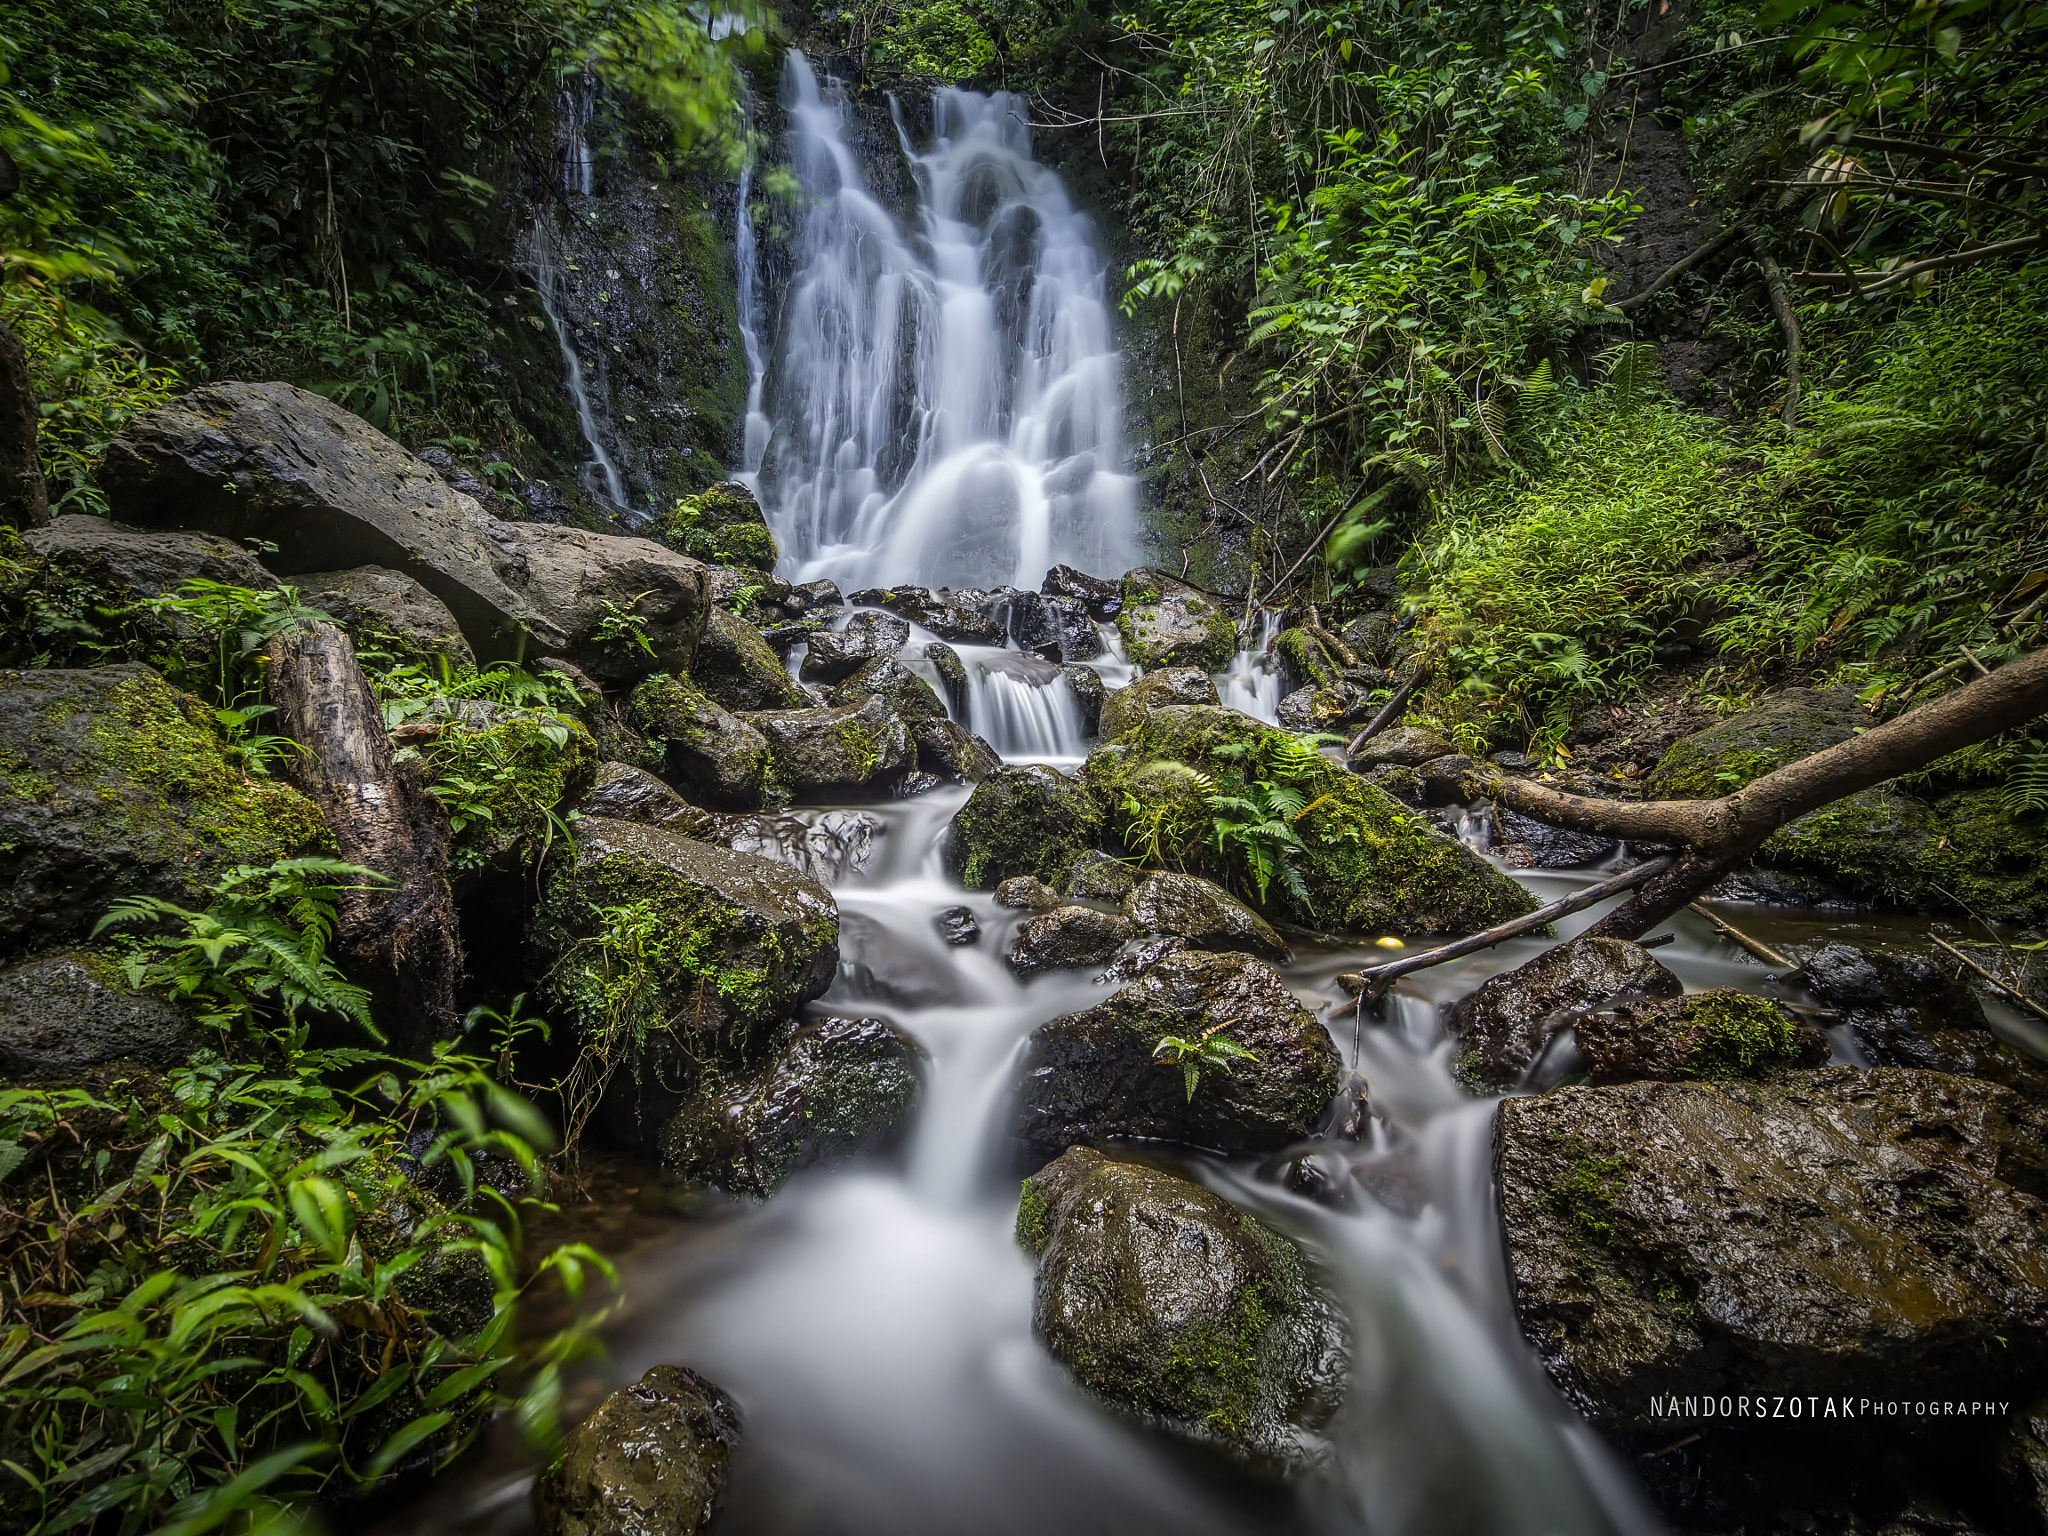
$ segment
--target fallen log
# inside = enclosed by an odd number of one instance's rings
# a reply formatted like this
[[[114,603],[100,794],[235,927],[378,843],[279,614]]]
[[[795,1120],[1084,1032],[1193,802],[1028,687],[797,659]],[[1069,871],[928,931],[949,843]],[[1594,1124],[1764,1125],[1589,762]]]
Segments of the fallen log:
[[[303,747],[288,769],[294,784],[321,808],[336,833],[342,858],[387,876],[389,887],[348,891],[337,908],[337,951],[351,978],[371,991],[375,1014],[399,1048],[421,1055],[456,1032],[455,990],[464,960],[446,868],[450,832],[446,812],[410,767],[396,764],[378,704],[345,631],[317,622],[306,630],[276,636],[269,649],[269,690],[281,731]]]

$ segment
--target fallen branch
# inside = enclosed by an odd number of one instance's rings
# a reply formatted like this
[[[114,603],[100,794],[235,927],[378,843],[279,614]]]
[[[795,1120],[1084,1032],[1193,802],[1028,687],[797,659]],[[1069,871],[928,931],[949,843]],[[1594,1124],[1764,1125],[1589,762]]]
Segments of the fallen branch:
[[[1787,394],[1781,418],[1789,431],[1796,428],[1800,400],[1803,351],[1800,327],[1788,293],[1781,268],[1759,240],[1752,234],[1752,243],[1756,251],[1772,310],[1785,339],[1787,348]]]
[[[1717,932],[1730,939],[1743,949],[1768,963],[1790,970],[1798,969],[1797,963],[1737,928],[1733,923],[1697,902],[1689,903],[1689,910],[1706,919],[1714,926]]]
[[[1356,754],[1362,746],[1401,716],[1408,701],[1418,689],[1428,682],[1429,668],[1419,665],[1408,680],[1397,688],[1393,695],[1362,731],[1347,744],[1344,755],[1347,759]]]
[[[1835,271],[1802,271],[1792,274],[1795,280],[1822,284],[1852,282],[1860,285],[1853,291],[1858,295],[1875,293],[1925,272],[1950,268],[2033,249],[2048,241],[2048,235],[2039,233],[1926,259],[1888,270],[1869,270],[1846,274]]]
[[[1618,301],[1613,307],[1623,312],[1628,312],[1642,305],[1677,279],[1727,246],[1742,232],[1740,226],[1730,226],[1667,269],[1641,291]]]
[[[2048,167],[2009,160],[1998,154],[1974,156],[1957,149],[1874,135],[1852,134],[1846,142],[1848,147],[1870,149],[1882,153],[1967,167],[1974,173],[1989,170],[2002,174],[2029,177],[2048,175]]]
[[[2016,986],[2005,982],[1938,935],[1929,935],[1933,942],[1992,986],[1999,994],[2007,997],[2044,1020],[2048,1020],[2048,1009]]]

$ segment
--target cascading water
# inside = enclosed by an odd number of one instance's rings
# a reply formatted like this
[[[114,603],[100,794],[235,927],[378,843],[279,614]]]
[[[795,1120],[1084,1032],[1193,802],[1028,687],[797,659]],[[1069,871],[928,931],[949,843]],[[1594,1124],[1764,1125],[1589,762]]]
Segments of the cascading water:
[[[1268,650],[1278,630],[1281,615],[1276,610],[1260,609],[1260,626],[1256,641],[1237,653],[1228,669],[1215,677],[1222,703],[1269,724],[1275,723],[1281,694],[1281,679],[1277,658]]]
[[[922,229],[909,237],[868,191],[845,138],[846,104],[837,89],[821,90],[808,63],[792,54],[784,77],[793,161],[809,203],[798,238],[797,273],[780,307],[780,351],[766,371],[768,435],[758,444],[750,419],[745,473],[758,488],[788,574],[801,581],[829,576],[848,591],[883,580],[937,586],[1036,585],[1050,564],[1067,562],[1092,571],[1119,571],[1132,564],[1132,484],[1121,462],[1119,360],[1111,336],[1104,261],[1056,175],[1034,161],[1022,98],[942,90],[935,101],[936,145],[915,159]]]

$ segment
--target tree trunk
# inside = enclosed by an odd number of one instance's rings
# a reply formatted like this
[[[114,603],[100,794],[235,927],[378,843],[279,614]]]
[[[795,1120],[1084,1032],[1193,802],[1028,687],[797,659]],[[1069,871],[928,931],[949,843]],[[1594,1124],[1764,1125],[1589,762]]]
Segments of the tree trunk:
[[[44,482],[37,454],[39,412],[23,346],[11,329],[0,323],[0,524],[25,531],[50,523]]]
[[[412,771],[395,763],[379,706],[344,631],[317,623],[305,632],[278,636],[271,644],[269,686],[282,731],[306,749],[292,761],[292,780],[328,816],[345,859],[390,878],[393,887],[347,894],[338,912],[337,937],[344,964],[371,993],[379,1020],[400,1048],[418,1055],[455,1034],[455,990],[463,958],[446,866],[450,833],[445,811]]]

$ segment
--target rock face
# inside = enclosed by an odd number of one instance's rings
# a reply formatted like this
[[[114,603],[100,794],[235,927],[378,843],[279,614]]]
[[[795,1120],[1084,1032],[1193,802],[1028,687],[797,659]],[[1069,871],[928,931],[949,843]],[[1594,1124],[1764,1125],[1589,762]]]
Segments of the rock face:
[[[786,800],[788,794],[777,777],[767,738],[751,724],[727,712],[684,678],[664,675],[645,680],[633,690],[626,710],[629,726],[651,743],[659,743],[661,771],[712,805],[720,808],[749,809]]]
[[[10,1082],[39,1082],[67,1078],[108,1062],[127,1059],[155,1069],[183,1063],[204,1041],[204,1033],[185,1012],[159,999],[129,990],[118,968],[103,956],[55,951],[0,971],[0,1078]]]
[[[1619,845],[1612,839],[1555,827],[1497,805],[1492,814],[1492,837],[1506,861],[1517,867],[1551,869],[1581,866],[1612,855]]]
[[[1672,998],[1627,1000],[1579,1019],[1576,1040],[1587,1062],[1592,1083],[1607,1084],[1646,1080],[1698,1080],[1772,1076],[1789,1067],[1816,1067],[1827,1060],[1830,1048],[1822,1031],[1798,1023],[1773,1001],[1730,989],[1717,989]]]
[[[368,669],[404,663],[431,664],[445,656],[453,667],[475,666],[475,654],[446,604],[417,581],[403,573],[372,565],[346,570],[310,573],[294,578],[308,605],[330,614],[350,635],[358,657]]]
[[[140,526],[205,530],[235,540],[257,537],[277,546],[264,563],[281,576],[375,565],[411,574],[447,605],[478,655],[513,655],[522,630],[540,655],[567,657],[599,681],[623,681],[658,670],[688,670],[710,602],[705,566],[649,540],[594,534],[570,528],[501,522],[375,428],[317,395],[285,384],[208,384],[134,419],[108,449],[100,477],[115,515]]]
[[[25,535],[23,543],[52,567],[84,579],[109,592],[134,600],[176,593],[186,582],[199,579],[259,590],[276,586],[276,578],[245,548],[216,535],[135,528],[95,515],[66,514]]]
[[[1220,705],[1220,696],[1214,682],[1206,672],[1192,667],[1179,667],[1148,673],[1125,687],[1108,693],[1103,702],[1100,723],[1100,734],[1104,740],[1113,739],[1134,725],[1153,709],[1177,705]]]
[[[1329,1454],[1319,1434],[1340,1405],[1347,1377],[1349,1339],[1342,1315],[1297,1247],[1202,1187],[1152,1168],[1113,1161],[1090,1149],[1074,1148],[1024,1183],[1017,1224],[1020,1241],[1038,1256],[1033,1328],[1047,1347],[1089,1389],[1181,1434],[1293,1469],[1315,1464]]]
[[[690,672],[691,679],[711,698],[726,710],[741,711],[810,707],[813,701],[788,673],[780,659],[751,624],[715,604],[708,611]]]
[[[118,895],[147,894],[204,906],[204,889],[214,877],[239,864],[261,864],[330,847],[331,834],[317,808],[297,791],[276,780],[249,777],[231,761],[210,712],[145,666],[128,665],[92,669],[0,672],[0,769],[8,789],[0,802],[0,955],[37,943],[85,935]]]
[[[1043,971],[1101,964],[1111,959],[1138,930],[1124,917],[1083,906],[1070,904],[1039,913],[1019,924],[1006,956],[1008,967],[1021,978]]]
[[[1236,650],[1235,625],[1216,603],[1191,587],[1153,571],[1141,570],[1126,574],[1122,583],[1123,606],[1116,619],[1130,660],[1149,671],[1174,667],[1193,667],[1207,673],[1222,670]]]
[[[689,1101],[664,1127],[659,1145],[664,1164],[680,1176],[712,1183],[736,1195],[766,1198],[793,1174],[814,1166],[835,1166],[857,1156],[884,1150],[898,1140],[920,1091],[926,1054],[911,1038],[882,1020],[830,1018],[803,1024],[764,1070]]]
[[[1416,727],[1396,726],[1368,740],[1348,759],[1350,766],[1359,771],[1383,764],[1413,767],[1456,752],[1453,744],[1437,733]]]
[[[1836,1012],[1872,1065],[1914,1067],[1991,1080],[2036,1095],[2048,1094],[2048,1066],[1991,1034],[1976,996],[1926,960],[1832,943],[1807,958],[1800,971],[1807,987],[1819,1001]]]
[[[1050,569],[1041,584],[1041,590],[1045,595],[1075,598],[1084,604],[1092,618],[1102,621],[1114,619],[1122,607],[1122,594],[1119,582],[1092,577],[1071,566],[1057,565]]]
[[[1325,1030],[1269,967],[1244,955],[1183,951],[1167,956],[1105,1002],[1081,1013],[1055,1018],[1032,1033],[1020,1073],[1015,1134],[1034,1157],[1050,1158],[1069,1146],[1112,1137],[1152,1138],[1228,1153],[1270,1151],[1310,1134],[1338,1089],[1339,1057]],[[1181,1068],[1153,1057],[1162,1037],[1193,1041],[1217,1025],[1255,1057],[1232,1060],[1227,1071],[1203,1067],[1192,1097],[1188,1097]]]
[[[997,768],[982,780],[952,823],[944,855],[947,871],[974,890],[989,890],[1015,874],[1031,874],[1048,881],[1057,877],[1082,851],[1093,846],[1101,826],[1101,813],[1081,783],[1046,765],[1005,765]]]
[[[536,1523],[542,1536],[697,1536],[709,1526],[722,1498],[730,1461],[742,1437],[739,1408],[725,1392],[690,1370],[664,1365],[652,1368],[634,1385],[609,1395],[594,1413],[568,1433],[561,1458],[537,1480],[533,1497]]]
[[[1552,1033],[1589,1008],[1631,994],[1653,999],[1678,997],[1684,989],[1680,979],[1639,946],[1624,940],[1584,937],[1552,948],[1518,968],[1491,978],[1452,1005],[1444,1017],[1444,1028],[1456,1043],[1455,1074],[1467,1085],[1483,1091],[1503,1092],[1518,1084]]]
[[[766,739],[776,780],[793,792],[841,791],[873,787],[880,788],[915,764],[914,748],[907,728],[882,698],[870,698],[858,705],[752,713],[741,717]]]
[[[1154,872],[1145,876],[1123,900],[1123,913],[1139,930],[1154,934],[1184,937],[1195,948],[1213,951],[1241,951],[1269,961],[1286,962],[1292,955],[1272,926],[1218,886],[1197,877],[1167,872]]]
[[[901,618],[882,613],[858,612],[850,616],[841,632],[822,631],[813,635],[800,671],[805,681],[832,682],[845,678],[874,660],[893,655],[909,638],[909,625]]]
[[[684,800],[674,789],[645,770],[614,761],[600,763],[593,783],[576,805],[581,815],[667,828],[681,835],[715,842],[716,818]]]
[[[1921,1071],[1832,1067],[1763,1084],[1638,1083],[1505,1100],[1496,1125],[1496,1165],[1507,1250],[1521,1323],[1563,1391],[1601,1427],[1669,1433],[1675,1418],[1651,1415],[1652,1395],[1789,1394],[1996,1398],[2048,1358],[2048,1108],[1993,1084]]]
[[[1060,888],[1068,898],[1079,900],[1096,900],[1121,903],[1135,885],[1138,877],[1131,865],[1095,850],[1089,850],[1078,856],[1068,867],[1060,878]]]

